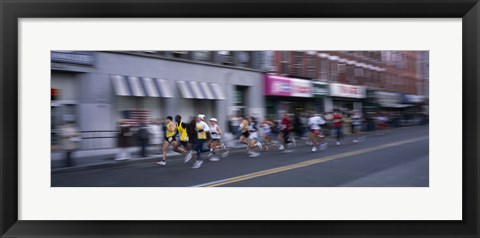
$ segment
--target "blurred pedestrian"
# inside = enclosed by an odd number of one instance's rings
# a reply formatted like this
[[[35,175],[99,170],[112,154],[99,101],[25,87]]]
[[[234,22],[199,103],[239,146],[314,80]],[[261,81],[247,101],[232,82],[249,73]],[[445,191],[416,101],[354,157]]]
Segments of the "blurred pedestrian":
[[[153,145],[153,153],[155,154],[159,154],[161,153],[161,149],[162,137],[161,139],[162,133],[161,127],[159,121],[160,120],[153,120],[149,123],[148,128],[150,142],[149,143],[152,147]]]
[[[131,147],[133,134],[131,127],[127,122],[128,121],[124,119],[119,121],[119,132],[117,138],[117,143],[119,148],[120,148],[115,160],[126,160],[131,159],[131,155],[129,149],[130,145]]]
[[[61,143],[62,147],[66,154],[65,159],[65,163],[66,167],[69,167],[74,166],[74,162],[72,157],[72,153],[77,149],[78,149],[78,143],[80,142],[81,138],[80,134],[75,123],[73,119],[67,119],[66,123],[62,126],[60,127],[59,131],[59,135],[61,139]]]
[[[148,127],[145,121],[142,121],[140,124],[136,133],[137,139],[139,143],[140,147],[140,155],[141,157],[145,157],[147,156],[147,152],[146,150],[149,140],[149,134]]]

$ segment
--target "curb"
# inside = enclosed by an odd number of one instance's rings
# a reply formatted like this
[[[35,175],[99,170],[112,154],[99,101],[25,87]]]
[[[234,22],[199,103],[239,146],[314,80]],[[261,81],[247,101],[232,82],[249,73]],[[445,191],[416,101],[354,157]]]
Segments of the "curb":
[[[65,173],[76,172],[93,169],[112,168],[125,166],[129,165],[142,163],[151,161],[152,163],[162,156],[162,154],[158,154],[160,155],[141,158],[136,158],[128,160],[121,161],[117,161],[112,158],[112,159],[107,162],[92,164],[83,165],[70,167],[60,168],[51,168],[51,174],[61,174]],[[168,152],[166,157],[174,160],[184,158],[179,154],[172,154],[168,155]],[[239,151],[245,147],[233,147],[229,148],[230,152],[234,152]],[[174,153],[176,152],[171,152]]]

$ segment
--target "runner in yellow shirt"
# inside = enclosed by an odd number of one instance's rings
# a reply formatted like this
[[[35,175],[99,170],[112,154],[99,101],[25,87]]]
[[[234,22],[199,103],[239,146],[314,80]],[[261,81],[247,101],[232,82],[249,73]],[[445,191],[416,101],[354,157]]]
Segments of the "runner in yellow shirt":
[[[177,147],[177,143],[175,139],[175,136],[177,132],[176,130],[177,130],[175,123],[173,123],[172,119],[174,119],[170,116],[167,116],[165,119],[166,128],[164,141],[162,147],[162,159],[159,163],[158,161],[157,164],[162,166],[166,166],[166,154],[169,146],[171,143],[174,148]],[[183,150],[185,153],[187,152]]]
[[[187,129],[187,125],[185,125],[181,120],[181,116],[176,114],[175,118],[177,133],[179,136],[179,141],[175,143],[173,150],[179,153],[181,153],[185,155],[184,162],[187,163],[192,157],[193,152],[190,148],[189,143],[189,138]],[[183,146],[183,149],[179,148],[179,147]]]

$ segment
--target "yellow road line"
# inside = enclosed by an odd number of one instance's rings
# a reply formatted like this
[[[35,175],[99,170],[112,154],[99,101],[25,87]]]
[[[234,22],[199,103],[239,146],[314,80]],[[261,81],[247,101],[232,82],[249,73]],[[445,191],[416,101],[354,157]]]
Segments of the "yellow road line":
[[[215,187],[233,183],[255,178],[294,169],[299,168],[310,166],[316,164],[347,157],[384,149],[418,141],[424,140],[430,138],[427,136],[413,139],[396,142],[378,146],[347,152],[337,154],[321,158],[313,159],[289,165],[265,170],[243,175],[230,178],[224,179],[220,181],[203,185],[203,187]]]

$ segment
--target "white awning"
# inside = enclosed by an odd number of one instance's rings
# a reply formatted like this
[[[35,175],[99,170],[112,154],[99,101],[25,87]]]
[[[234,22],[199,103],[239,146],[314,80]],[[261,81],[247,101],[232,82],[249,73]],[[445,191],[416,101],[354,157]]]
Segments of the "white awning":
[[[194,95],[190,89],[187,85],[187,82],[183,81],[177,81],[177,84],[179,88],[181,94],[183,98],[192,99],[190,98],[195,98]]]
[[[141,97],[145,97],[146,95],[139,78],[138,77],[134,77],[130,76],[129,78],[128,76],[128,81],[131,87],[133,96]]]
[[[145,88],[147,96],[152,97],[160,97],[159,93],[155,84],[155,83],[152,78],[142,78]]]
[[[202,91],[201,91],[199,86],[197,82],[191,82],[193,81],[189,82],[194,95],[195,95],[195,98],[200,99],[205,99],[205,97],[203,95]]]
[[[210,83],[212,89],[216,99],[223,100],[227,99],[226,98],[226,97],[223,90],[221,88],[219,84],[215,83]]]
[[[126,77],[118,75],[112,75],[111,78],[114,90],[116,95],[121,96],[131,96],[130,89],[129,91],[127,80],[126,82]]]
[[[125,96],[148,97],[173,97],[173,93],[168,84],[168,81],[161,79],[157,79],[146,77],[123,76],[119,75],[111,75],[110,77],[112,81],[113,86],[116,96]]]
[[[211,90],[209,85],[205,82],[201,82],[200,85],[207,99],[215,99],[215,98]]]
[[[215,83],[200,82],[196,82],[190,81],[191,82],[182,81],[178,81],[177,83],[180,91],[183,98],[192,99],[190,98],[201,99],[222,100],[226,99],[226,98],[219,84]]]
[[[168,98],[172,98],[174,96],[173,94],[173,90],[171,90],[171,86],[170,86],[168,81],[164,79],[156,79],[157,87],[158,91],[162,97]]]

